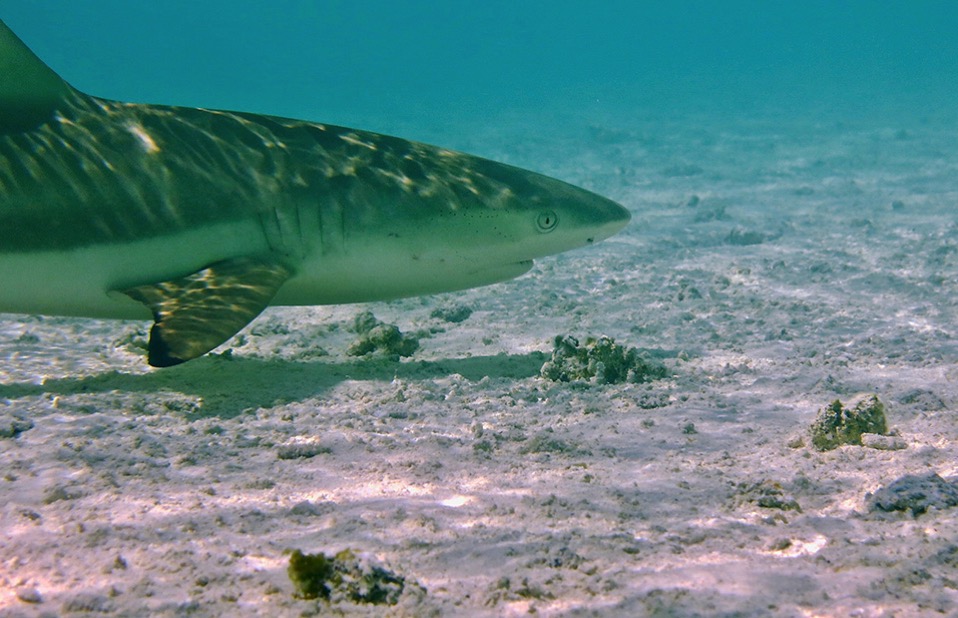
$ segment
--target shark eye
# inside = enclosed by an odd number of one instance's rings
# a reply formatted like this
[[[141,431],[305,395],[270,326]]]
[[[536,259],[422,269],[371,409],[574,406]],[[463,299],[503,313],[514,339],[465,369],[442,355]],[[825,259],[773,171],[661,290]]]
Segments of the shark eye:
[[[538,231],[542,233],[547,233],[555,229],[558,223],[558,215],[553,211],[544,211],[539,213],[536,220],[536,226]]]

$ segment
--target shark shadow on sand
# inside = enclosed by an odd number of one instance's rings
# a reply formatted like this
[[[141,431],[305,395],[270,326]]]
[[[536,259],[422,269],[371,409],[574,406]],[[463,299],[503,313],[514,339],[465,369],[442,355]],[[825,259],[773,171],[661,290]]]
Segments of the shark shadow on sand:
[[[473,381],[489,378],[521,379],[536,376],[548,356],[541,351],[526,354],[482,356],[431,361],[402,362],[374,359],[339,363],[301,362],[247,358],[205,357],[166,371],[135,374],[112,371],[92,376],[50,379],[41,384],[24,382],[0,385],[0,398],[12,400],[43,395],[56,396],[117,392],[142,394],[148,396],[163,393],[178,393],[198,397],[203,405],[184,414],[188,420],[210,417],[232,418],[248,410],[299,401],[319,396],[339,383],[349,380],[380,382],[396,379],[425,380],[457,375]]]

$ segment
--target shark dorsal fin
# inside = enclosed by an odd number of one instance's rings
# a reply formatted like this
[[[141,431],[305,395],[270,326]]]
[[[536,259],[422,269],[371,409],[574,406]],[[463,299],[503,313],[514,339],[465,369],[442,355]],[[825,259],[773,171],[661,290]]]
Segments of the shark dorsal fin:
[[[8,134],[32,129],[48,120],[54,112],[73,91],[71,87],[37,57],[4,23],[0,20],[0,134]]]

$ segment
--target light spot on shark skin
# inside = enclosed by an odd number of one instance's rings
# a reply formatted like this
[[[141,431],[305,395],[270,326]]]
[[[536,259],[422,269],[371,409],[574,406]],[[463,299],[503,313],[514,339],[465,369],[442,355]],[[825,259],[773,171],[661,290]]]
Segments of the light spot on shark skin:
[[[403,173],[379,168],[376,172],[394,182],[404,191],[408,193],[412,191],[415,185],[414,181]]]
[[[363,160],[357,156],[345,157],[339,167],[331,166],[328,170],[328,177],[343,176],[356,176],[358,169],[364,165]]]
[[[474,195],[480,196],[480,191],[475,185],[473,181],[472,177],[463,175],[455,178],[456,181],[464,188]]]
[[[371,142],[365,141],[359,138],[356,134],[351,133],[347,133],[340,136],[342,140],[352,145],[361,146],[375,151],[377,148],[376,144]]]
[[[160,150],[156,143],[143,127],[135,124],[131,124],[126,128],[130,133],[139,140],[145,153],[154,154],[159,152]]]
[[[504,187],[499,191],[495,200],[490,200],[493,206],[504,208],[508,205],[508,203],[516,197],[514,191],[508,187]]]

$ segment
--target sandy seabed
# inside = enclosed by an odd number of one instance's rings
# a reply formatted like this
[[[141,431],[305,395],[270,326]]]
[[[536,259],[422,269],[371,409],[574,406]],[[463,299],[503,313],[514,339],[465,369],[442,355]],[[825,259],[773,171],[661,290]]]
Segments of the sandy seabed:
[[[650,120],[621,116],[572,117],[554,137],[510,123],[461,138],[482,154],[554,175],[617,199],[634,212],[629,228],[597,246],[541,260],[530,274],[511,282],[460,293],[362,306],[271,309],[216,354],[169,370],[149,370],[142,355],[148,324],[5,315],[0,324],[0,616],[289,616],[334,615],[479,616],[958,616],[958,512],[942,501],[923,513],[875,511],[870,496],[904,475],[958,476],[956,307],[958,302],[958,121],[933,116],[912,122],[830,120],[825,114],[804,119],[769,115],[718,122],[702,117]],[[394,605],[296,598],[286,570],[291,550],[332,555],[346,548],[406,582]],[[581,338],[606,335],[668,366],[672,377],[643,384],[554,383],[538,375],[557,334]],[[897,450],[850,445],[821,453],[811,448],[806,434],[819,409],[837,398],[850,404],[873,393],[885,403]],[[354,317],[366,310],[420,339],[420,349],[408,359],[349,357]]]

